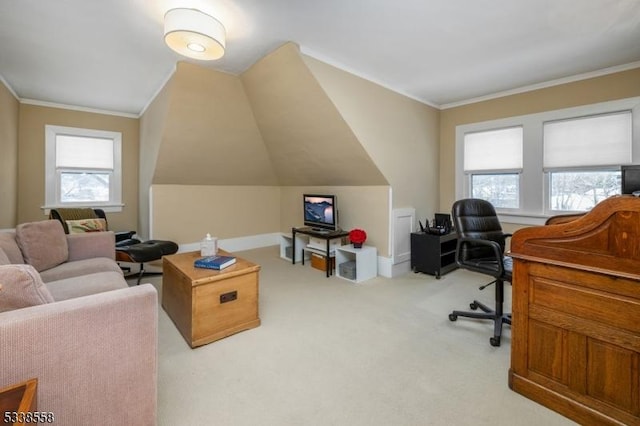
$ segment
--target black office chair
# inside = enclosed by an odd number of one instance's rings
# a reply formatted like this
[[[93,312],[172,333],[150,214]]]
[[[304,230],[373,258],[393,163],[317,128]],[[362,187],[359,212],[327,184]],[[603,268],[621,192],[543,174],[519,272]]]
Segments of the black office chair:
[[[480,199],[464,199],[454,202],[452,209],[452,216],[458,239],[456,253],[456,261],[459,267],[465,269],[492,276],[494,280],[480,287],[481,290],[495,283],[495,309],[490,308],[482,303],[475,300],[469,305],[473,312],[454,310],[449,316],[449,321],[456,321],[458,317],[464,317],[480,319],[486,319],[494,321],[494,336],[490,338],[490,345],[495,346],[500,346],[503,323],[511,324],[511,314],[503,312],[504,296],[504,282],[512,282],[512,265],[511,258],[504,255],[506,238],[512,235],[503,232],[494,207],[490,202]],[[478,308],[483,312],[478,312]]]

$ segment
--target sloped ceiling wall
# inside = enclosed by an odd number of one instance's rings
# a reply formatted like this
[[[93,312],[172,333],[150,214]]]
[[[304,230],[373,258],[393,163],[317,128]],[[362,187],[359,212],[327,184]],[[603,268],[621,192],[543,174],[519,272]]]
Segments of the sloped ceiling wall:
[[[153,178],[153,184],[214,185],[277,185],[276,177],[242,85],[238,77],[204,68],[193,64],[180,62],[170,82],[169,106]]]
[[[168,105],[151,184],[218,185],[340,186],[387,185],[387,181],[371,159],[302,59],[297,45],[288,43],[258,62],[240,77],[211,70],[189,63],[181,62],[164,90],[168,92]],[[153,155],[141,161],[154,162]]]
[[[384,185],[388,183],[302,59],[298,46],[292,43],[287,43],[258,62],[241,76],[248,97],[280,185],[287,186],[333,186]]]

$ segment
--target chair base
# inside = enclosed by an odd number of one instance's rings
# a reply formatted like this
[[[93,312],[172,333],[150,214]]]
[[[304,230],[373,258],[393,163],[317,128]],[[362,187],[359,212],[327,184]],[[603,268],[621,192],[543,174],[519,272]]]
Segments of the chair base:
[[[159,260],[165,255],[175,254],[178,250],[178,245],[172,241],[154,240],[141,242],[127,246],[116,246],[116,253],[115,257],[117,262],[139,263],[140,267],[139,272],[128,274],[127,277],[138,275],[137,284],[138,286],[143,276],[161,275],[161,272],[147,272],[144,268],[144,263]],[[124,267],[123,270],[129,269]]]
[[[482,312],[457,311],[455,310],[449,314],[449,321],[456,321],[458,317],[465,317],[477,319],[485,319],[494,321],[494,336],[490,338],[490,344],[495,347],[500,346],[501,337],[503,325],[504,323],[511,325],[511,313],[502,313],[492,309],[480,302],[475,300],[470,304],[470,308],[475,311],[479,308]]]
[[[125,274],[125,279],[133,277],[137,277],[136,285],[139,285],[141,283],[141,279],[146,276],[159,276],[163,274],[161,271],[157,272],[146,271],[144,268],[144,263],[139,263],[140,267],[138,272],[134,272],[130,270],[132,269],[127,267],[124,268],[120,267],[124,270],[129,270],[129,272]]]

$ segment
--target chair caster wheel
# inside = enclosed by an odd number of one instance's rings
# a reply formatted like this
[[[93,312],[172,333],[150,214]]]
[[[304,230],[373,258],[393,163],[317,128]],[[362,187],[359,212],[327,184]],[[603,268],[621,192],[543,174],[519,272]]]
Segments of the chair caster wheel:
[[[490,340],[490,344],[495,347],[499,347],[500,345],[500,337],[491,337]]]
[[[450,322],[451,320],[452,322],[457,320],[457,315],[453,314],[449,314],[448,319],[449,317]]]
[[[473,302],[469,304],[470,308],[470,309],[475,310],[476,310],[480,307],[479,306],[476,302]]]

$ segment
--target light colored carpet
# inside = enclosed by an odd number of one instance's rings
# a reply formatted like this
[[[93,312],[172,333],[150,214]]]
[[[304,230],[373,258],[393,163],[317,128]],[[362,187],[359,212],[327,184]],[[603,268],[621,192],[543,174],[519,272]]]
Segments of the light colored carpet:
[[[279,258],[277,246],[236,253],[262,266],[260,277],[260,308],[261,326],[191,350],[161,307],[159,318],[159,363],[158,416],[160,425],[248,425],[347,425],[351,426],[400,425],[571,425],[575,424],[550,410],[511,391],[507,385],[510,360],[510,331],[507,326],[501,348],[491,347],[492,323],[461,318],[456,322],[449,322],[448,313],[453,309],[466,309],[474,297],[493,306],[493,286],[479,292],[477,286],[488,280],[483,275],[457,270],[437,280],[429,275],[411,273],[392,279],[380,277],[358,284],[334,277],[328,278],[308,265],[293,265]],[[161,278],[144,279],[161,289]]]

